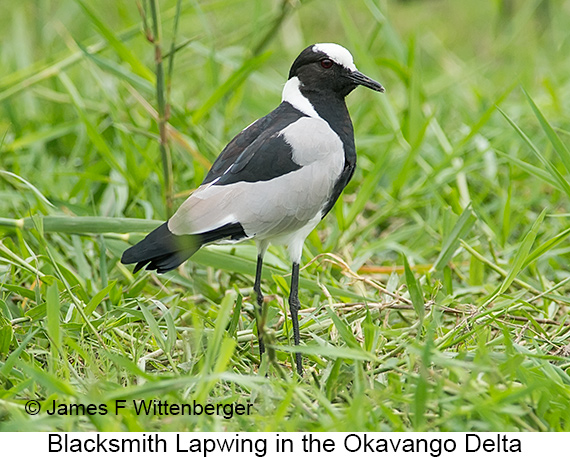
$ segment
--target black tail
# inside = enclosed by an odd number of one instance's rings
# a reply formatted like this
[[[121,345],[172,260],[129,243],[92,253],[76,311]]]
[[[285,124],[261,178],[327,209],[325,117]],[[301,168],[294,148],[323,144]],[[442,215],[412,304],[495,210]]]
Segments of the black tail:
[[[176,268],[195,253],[202,245],[222,239],[238,240],[247,237],[240,223],[227,224],[209,232],[192,235],[174,235],[168,228],[168,224],[164,223],[145,237],[142,241],[124,251],[121,260],[122,264],[129,264],[136,263],[133,273],[137,272],[146,265],[146,270],[155,270],[159,273],[164,273]]]

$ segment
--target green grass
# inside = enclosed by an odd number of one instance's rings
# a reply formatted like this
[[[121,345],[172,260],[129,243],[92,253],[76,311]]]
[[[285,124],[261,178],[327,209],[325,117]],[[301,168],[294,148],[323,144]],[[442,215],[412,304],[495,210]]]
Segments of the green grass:
[[[151,43],[143,32],[143,20],[134,2],[10,2],[0,23],[0,430],[49,430],[404,431],[570,431],[570,251],[568,247],[570,202],[570,11],[566,2],[531,0],[517,3],[512,14],[501,13],[499,1],[282,1],[215,0],[182,2],[160,1],[156,17],[146,8],[147,32],[162,39]],[[177,271],[159,276],[144,271],[135,275],[118,261],[123,250],[167,216],[169,198],[175,207],[197,186],[224,145],[245,126],[277,106],[291,61],[306,44],[334,40],[350,49],[360,70],[384,84],[385,95],[358,90],[349,97],[359,159],[357,172],[336,206],[305,243],[301,276],[301,328],[306,374],[302,380],[294,374],[291,326],[288,317],[288,258],[283,247],[270,247],[263,284],[268,303],[265,332],[270,356],[259,366],[252,288],[256,253],[253,244],[205,248]],[[253,404],[251,414],[225,419],[220,416],[137,416],[132,408],[115,415],[46,415],[45,410],[51,402],[113,405],[116,399]],[[26,400],[39,399],[45,412],[30,417],[23,411]],[[154,46],[160,46],[164,62],[157,74]]]

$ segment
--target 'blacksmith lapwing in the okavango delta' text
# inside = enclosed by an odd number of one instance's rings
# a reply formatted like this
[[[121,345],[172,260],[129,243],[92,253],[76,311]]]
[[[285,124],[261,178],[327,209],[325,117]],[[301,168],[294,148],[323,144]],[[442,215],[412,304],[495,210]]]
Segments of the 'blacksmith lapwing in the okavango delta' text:
[[[254,238],[258,251],[256,274],[254,286],[260,316],[263,305],[261,278],[263,258],[270,243],[287,245],[292,265],[292,273],[289,301],[295,346],[300,344],[298,313],[300,306],[298,295],[299,268],[304,240],[330,210],[353,175],[356,161],[353,127],[344,98],[359,85],[381,92],[385,91],[382,85],[359,72],[349,51],[337,44],[325,43],[308,46],[294,61],[282,94],[282,103],[273,111],[244,129],[221,152],[203,182],[180,207],[170,219],[123,253],[121,261],[125,264],[136,263],[134,273],[142,268],[163,273],[176,268],[195,253],[202,245],[219,241],[234,242]],[[295,353],[296,367],[299,374],[303,372],[301,354]],[[258,328],[260,355],[264,353],[262,331]]]

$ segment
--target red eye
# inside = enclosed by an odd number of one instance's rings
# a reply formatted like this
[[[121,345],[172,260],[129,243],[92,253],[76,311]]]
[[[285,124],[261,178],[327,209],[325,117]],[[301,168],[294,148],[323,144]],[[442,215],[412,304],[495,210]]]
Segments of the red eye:
[[[326,69],[328,69],[332,67],[333,65],[333,61],[329,59],[324,59],[322,60],[321,61],[321,66]]]

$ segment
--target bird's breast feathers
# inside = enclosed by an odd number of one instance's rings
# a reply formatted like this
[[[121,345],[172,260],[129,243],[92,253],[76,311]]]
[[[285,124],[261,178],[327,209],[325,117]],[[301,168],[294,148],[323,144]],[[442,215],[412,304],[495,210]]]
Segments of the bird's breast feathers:
[[[302,166],[305,166],[317,162],[330,173],[338,176],[342,170],[344,163],[344,149],[342,141],[339,137],[323,119],[304,116],[300,118],[286,127],[280,132],[287,144],[291,145],[293,161]]]

